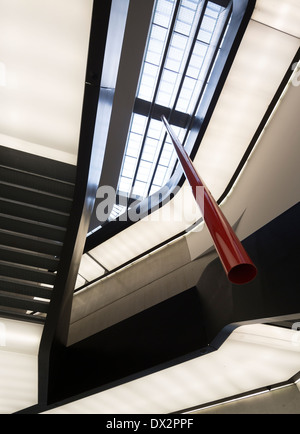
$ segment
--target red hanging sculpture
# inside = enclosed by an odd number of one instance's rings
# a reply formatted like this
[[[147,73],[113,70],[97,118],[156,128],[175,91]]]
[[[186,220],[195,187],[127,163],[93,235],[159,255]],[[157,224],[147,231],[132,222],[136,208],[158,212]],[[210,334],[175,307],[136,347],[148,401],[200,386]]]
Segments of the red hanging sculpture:
[[[228,278],[232,283],[239,284],[244,284],[253,280],[257,274],[257,270],[220,208],[208,189],[198,174],[191,160],[169,124],[164,115],[162,119],[171,138],[186,177],[192,189],[193,193],[212,238],[215,246]],[[200,199],[197,193],[197,187],[203,187],[205,197]]]

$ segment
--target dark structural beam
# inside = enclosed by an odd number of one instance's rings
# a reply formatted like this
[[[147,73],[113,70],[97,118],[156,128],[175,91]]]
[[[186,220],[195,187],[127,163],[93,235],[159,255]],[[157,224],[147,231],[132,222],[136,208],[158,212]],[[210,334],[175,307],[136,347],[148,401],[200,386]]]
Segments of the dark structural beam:
[[[56,388],[60,387],[56,380],[56,375],[64,355],[68,333],[75,285],[88,230],[90,220],[100,176],[103,157],[103,143],[97,134],[96,127],[96,122],[99,111],[103,110],[100,99],[101,91],[101,80],[103,69],[107,37],[112,4],[112,0],[94,0],[85,88],[82,114],[77,167],[77,172],[73,203],[62,253],[52,297],[41,341],[39,356],[39,405],[45,405],[55,400]]]

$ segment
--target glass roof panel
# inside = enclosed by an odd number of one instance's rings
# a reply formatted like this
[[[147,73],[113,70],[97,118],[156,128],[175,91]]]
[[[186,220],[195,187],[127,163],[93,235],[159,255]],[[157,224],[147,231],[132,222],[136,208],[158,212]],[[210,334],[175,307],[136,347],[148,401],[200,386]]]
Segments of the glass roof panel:
[[[137,162],[137,158],[130,157],[126,155],[123,167],[122,174],[124,176],[130,178],[132,178],[134,174]]]
[[[109,218],[110,221],[116,220],[126,209],[126,207],[124,206],[115,204]]]
[[[120,193],[125,194],[129,194],[131,190],[132,182],[132,178],[127,178],[122,174],[119,181],[119,185],[118,189]]]
[[[161,106],[169,109],[171,114],[175,111],[187,117],[181,124],[187,123],[200,102],[200,92],[207,84],[221,41],[221,36],[227,21],[223,18],[225,9],[211,1],[207,2],[203,0],[157,0],[141,73],[137,96],[140,101],[147,101],[149,115],[145,116],[142,112],[133,113],[131,126],[128,135],[128,140],[118,187],[119,191],[130,196],[144,198],[161,188],[168,180],[172,174],[177,163],[176,153],[161,121],[153,118],[156,108]],[[186,129],[173,125],[174,129],[183,143],[186,138]]]
[[[142,135],[131,132],[130,135],[127,149],[126,154],[128,156],[138,158],[139,152],[140,150],[143,137]]]
[[[133,190],[133,195],[136,196],[141,197],[145,197],[146,195],[146,189],[147,185],[146,182],[144,182],[137,180],[134,185]]]
[[[170,22],[172,18],[172,15],[173,9],[175,5],[175,0],[158,0],[156,6],[154,18],[153,22],[163,27],[168,28],[169,28]]]

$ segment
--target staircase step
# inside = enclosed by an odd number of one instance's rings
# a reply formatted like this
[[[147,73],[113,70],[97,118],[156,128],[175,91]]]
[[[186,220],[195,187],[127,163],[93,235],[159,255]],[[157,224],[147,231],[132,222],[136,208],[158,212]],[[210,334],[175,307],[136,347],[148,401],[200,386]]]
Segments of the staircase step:
[[[62,249],[66,234],[73,203],[77,167],[24,152],[0,146],[0,316],[44,324],[55,284]]]
[[[68,222],[69,218],[69,214],[64,212],[60,212],[37,206],[27,204],[21,201],[17,201],[6,199],[0,197],[0,207],[1,213],[17,217],[39,222],[61,227],[67,227]]]
[[[0,317],[5,318],[21,321],[29,322],[43,325],[45,322],[46,318],[45,314],[39,314],[41,313],[35,314],[29,314],[13,309],[2,307],[0,307]]]
[[[0,307],[7,307],[15,309],[20,309],[25,311],[30,310],[30,311],[46,313],[48,312],[49,304],[48,302],[37,300],[32,299],[34,298],[19,295],[4,293],[0,293]]]
[[[51,285],[54,285],[56,277],[56,273],[50,272],[33,267],[26,266],[18,264],[11,263],[6,261],[0,261],[0,276],[4,276],[19,279],[26,281]]]
[[[25,295],[25,296],[36,297],[44,299],[50,299],[52,294],[52,288],[45,286],[40,285],[36,283],[28,282],[16,278],[12,278],[5,276],[0,276],[0,291],[7,292],[14,294]]]
[[[24,152],[2,146],[0,146],[0,163],[5,166],[38,175],[40,175],[65,182],[74,183],[76,176],[77,167],[72,165]]]
[[[41,191],[52,194],[56,195],[60,195],[69,198],[73,198],[74,192],[74,185],[75,184],[57,180],[43,176],[34,174],[16,169],[9,167],[0,164],[0,180],[4,182],[23,186],[29,188],[34,188]]]
[[[32,205],[50,209],[52,210],[64,212],[70,212],[72,204],[72,200],[64,197],[42,192],[35,189],[31,189],[18,185],[7,183],[0,181],[0,196],[3,198],[16,201],[21,201]]]
[[[62,242],[65,239],[66,229],[59,227],[29,220],[0,213],[0,228],[11,231],[48,239]]]
[[[39,268],[46,270],[57,271],[59,259],[49,255],[38,253],[28,251],[20,249],[2,245],[0,245],[0,261],[6,261],[22,265],[26,265]]]
[[[63,243],[52,241],[45,239],[31,236],[27,236],[10,231],[0,229],[0,243],[3,245],[25,250],[30,250],[28,251],[51,255],[59,257],[61,252],[62,244]]]

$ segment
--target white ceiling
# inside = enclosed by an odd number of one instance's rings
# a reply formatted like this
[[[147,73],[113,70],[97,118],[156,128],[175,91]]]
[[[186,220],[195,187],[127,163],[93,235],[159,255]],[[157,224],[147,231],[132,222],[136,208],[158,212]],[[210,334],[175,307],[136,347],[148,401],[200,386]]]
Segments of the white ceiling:
[[[76,165],[84,87],[93,0],[0,0],[0,144],[27,152],[74,164]]]
[[[277,0],[257,0],[255,10],[252,19],[272,28],[279,30],[279,31],[300,38],[300,29],[299,25],[300,19],[300,11],[299,4],[298,0],[285,0],[281,2]]]
[[[40,341],[43,329],[42,325],[16,321],[0,318],[0,414],[10,414],[31,406],[37,404],[38,398],[38,354]]]

